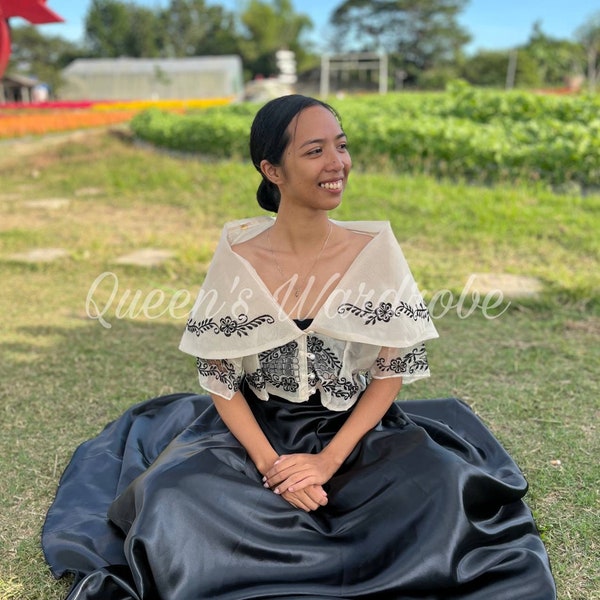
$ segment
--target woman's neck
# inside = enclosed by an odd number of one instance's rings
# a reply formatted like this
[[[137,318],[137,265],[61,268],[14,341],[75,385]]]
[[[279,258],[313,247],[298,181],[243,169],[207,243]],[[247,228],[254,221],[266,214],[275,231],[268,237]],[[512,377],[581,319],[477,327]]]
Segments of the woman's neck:
[[[332,225],[328,218],[327,213],[323,211],[311,217],[300,218],[288,216],[284,214],[278,214],[272,229],[272,239],[277,241],[280,248],[294,253],[312,252],[316,248],[321,247],[323,241],[330,233]]]

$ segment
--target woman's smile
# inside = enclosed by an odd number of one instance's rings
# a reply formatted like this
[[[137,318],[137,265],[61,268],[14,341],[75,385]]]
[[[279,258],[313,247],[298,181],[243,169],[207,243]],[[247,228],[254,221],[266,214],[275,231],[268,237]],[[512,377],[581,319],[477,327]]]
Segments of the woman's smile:
[[[336,192],[341,192],[343,189],[343,183],[344,185],[343,179],[338,179],[336,180],[323,182],[319,184],[320,187],[329,191]]]

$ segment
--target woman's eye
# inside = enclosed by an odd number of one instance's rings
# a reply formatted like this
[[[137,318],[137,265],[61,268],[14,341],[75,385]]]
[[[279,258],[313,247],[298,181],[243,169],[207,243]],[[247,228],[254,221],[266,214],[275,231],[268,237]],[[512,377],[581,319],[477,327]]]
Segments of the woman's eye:
[[[316,148],[311,150],[307,153],[310,155],[316,155],[322,152],[322,149],[320,148]]]

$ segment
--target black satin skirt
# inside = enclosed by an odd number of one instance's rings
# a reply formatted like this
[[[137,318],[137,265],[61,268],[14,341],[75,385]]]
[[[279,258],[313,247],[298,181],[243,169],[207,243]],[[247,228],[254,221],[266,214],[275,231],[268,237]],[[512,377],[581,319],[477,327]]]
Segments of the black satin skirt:
[[[548,559],[530,511],[523,500],[528,485],[517,466],[491,433],[466,405],[455,399],[412,401],[393,405],[377,427],[366,435],[326,487],[329,504],[307,514],[262,486],[261,475],[220,418],[209,397],[189,394],[176,394],[150,400],[131,408],[97,437],[79,447],[63,476],[43,529],[42,546],[54,576],[73,573],[76,579],[67,600],[248,600],[252,599],[555,600],[556,594]],[[301,405],[273,397],[269,402],[248,398],[255,416],[278,453],[318,452],[327,444],[349,414],[325,409],[316,397]]]

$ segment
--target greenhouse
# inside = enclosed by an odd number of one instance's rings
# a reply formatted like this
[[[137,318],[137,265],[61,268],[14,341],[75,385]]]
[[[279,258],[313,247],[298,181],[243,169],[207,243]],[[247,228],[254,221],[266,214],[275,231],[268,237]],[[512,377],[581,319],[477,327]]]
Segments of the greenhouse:
[[[106,59],[76,59],[62,71],[64,84],[61,88],[60,95],[62,100],[155,100],[193,98],[218,98],[225,97],[237,99],[243,96],[243,80],[242,63],[239,55],[218,56],[165,59],[148,59],[128,58]]]

